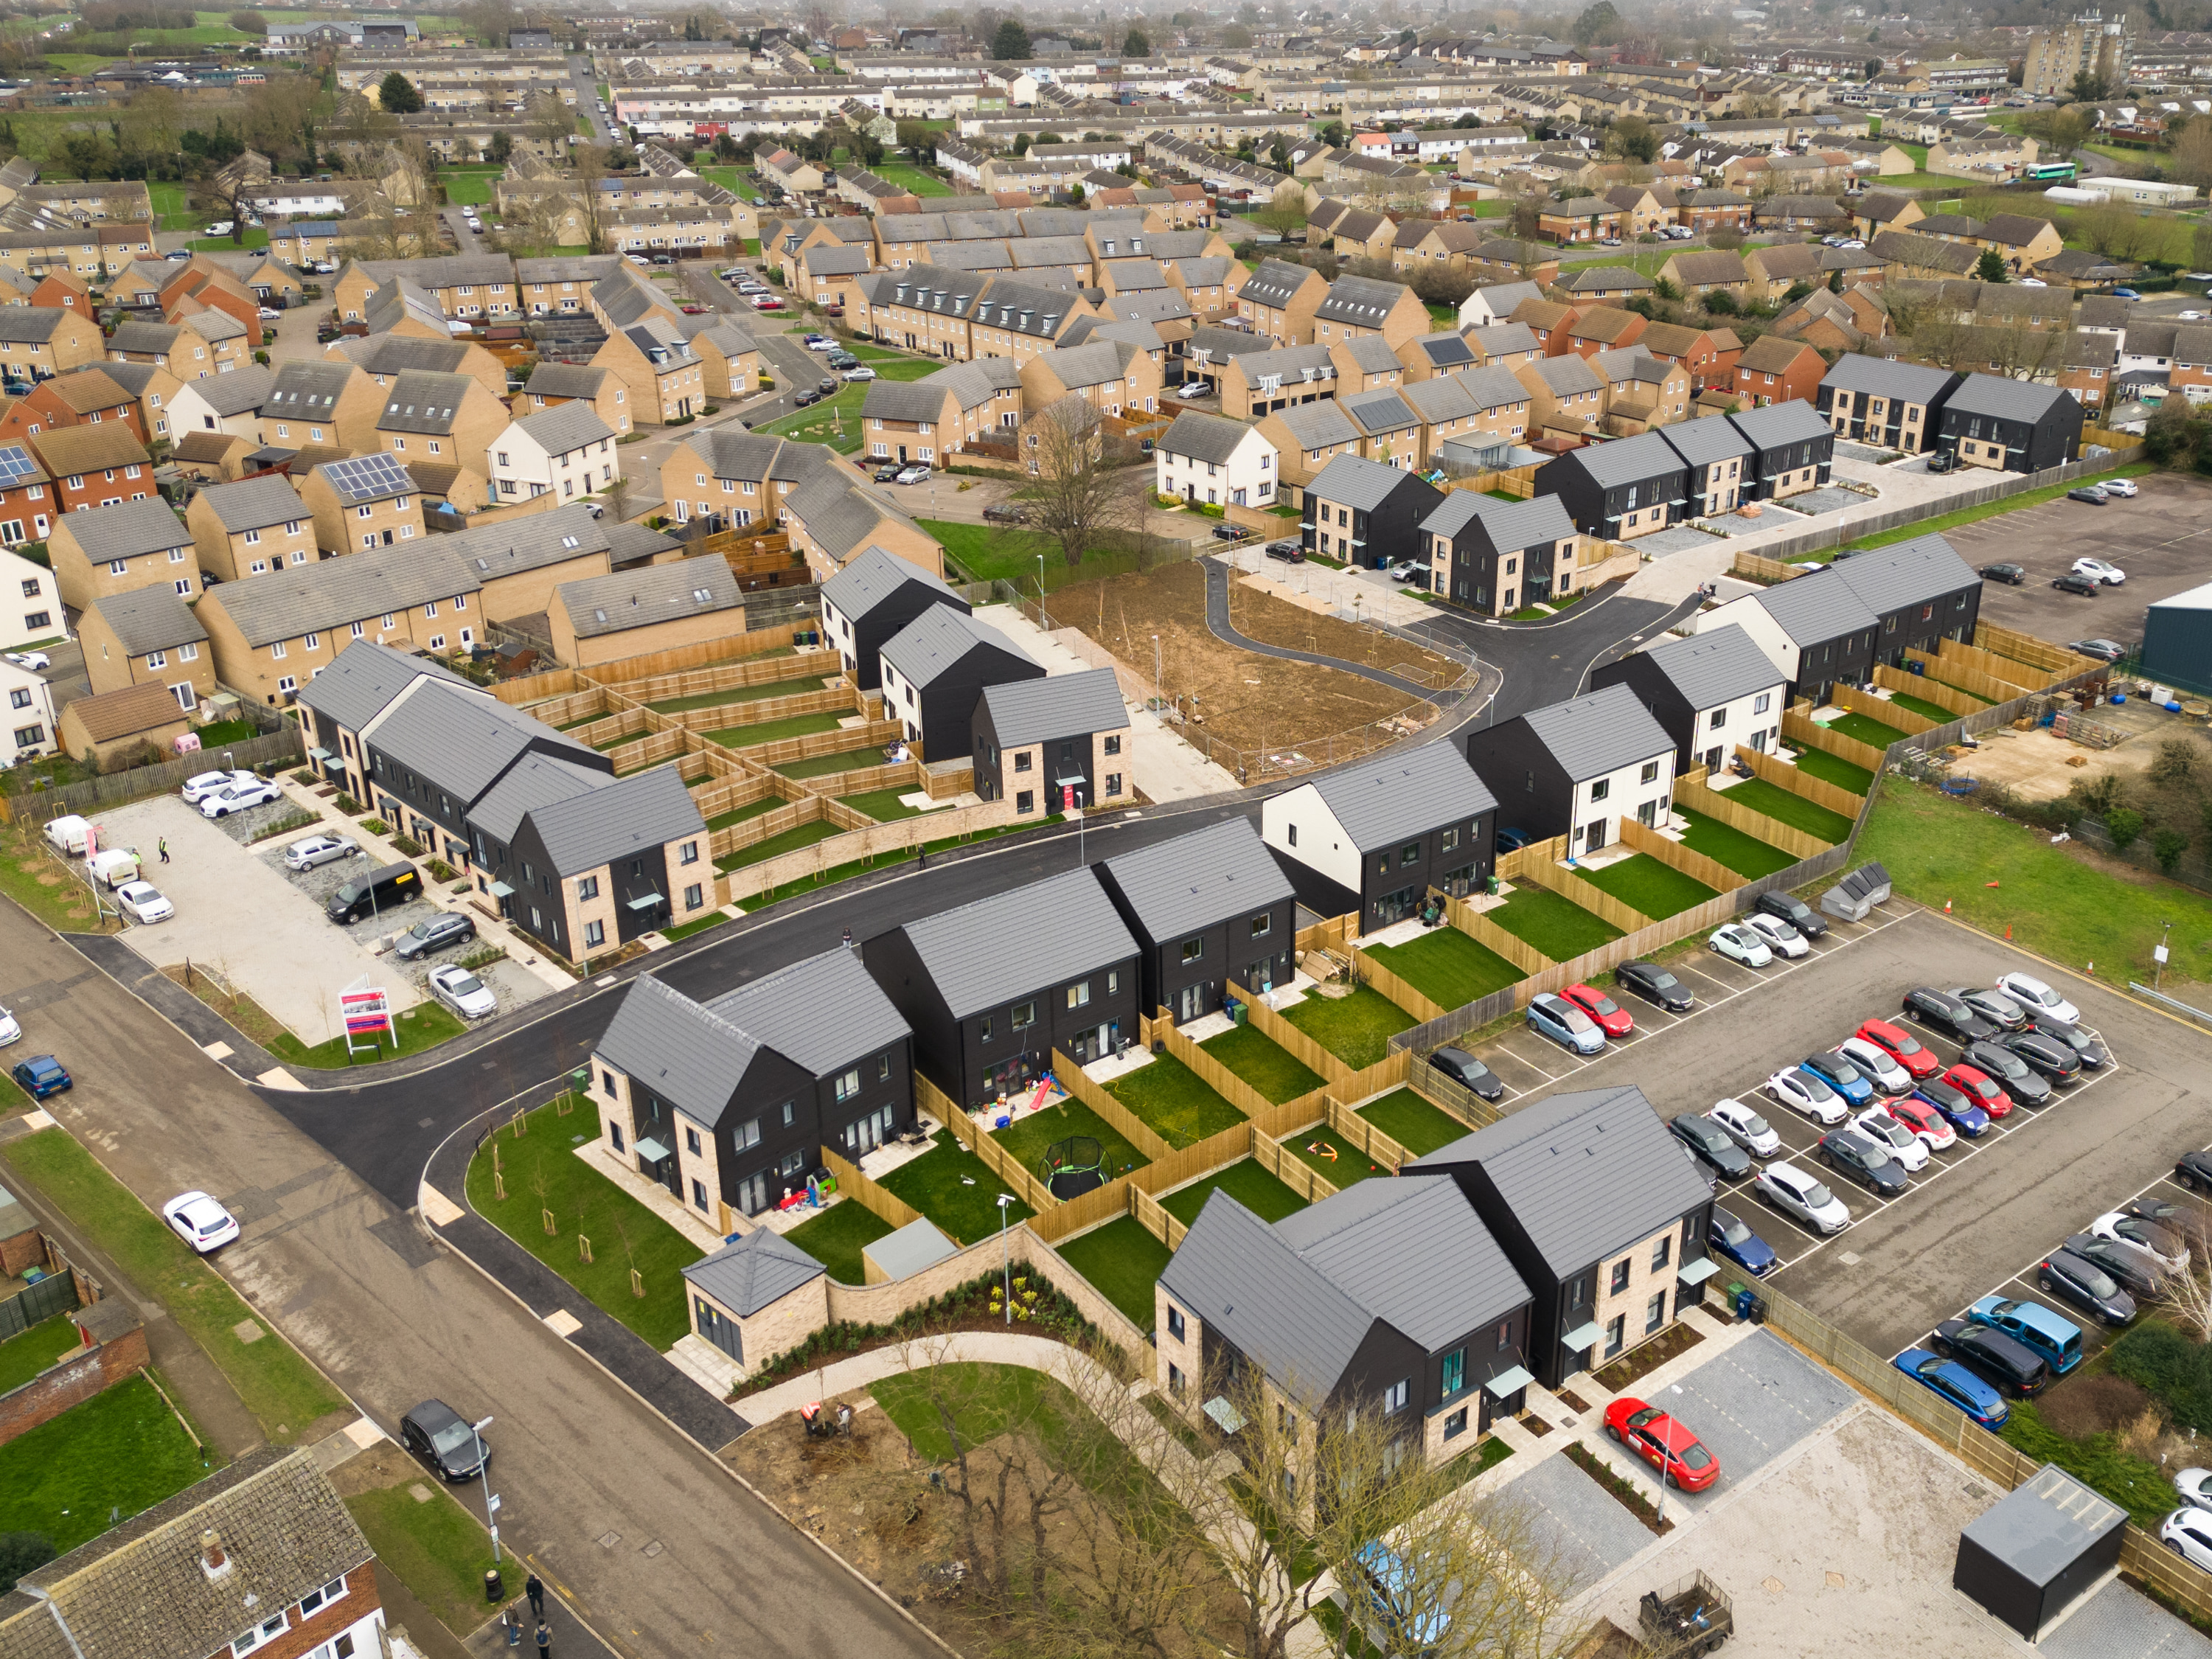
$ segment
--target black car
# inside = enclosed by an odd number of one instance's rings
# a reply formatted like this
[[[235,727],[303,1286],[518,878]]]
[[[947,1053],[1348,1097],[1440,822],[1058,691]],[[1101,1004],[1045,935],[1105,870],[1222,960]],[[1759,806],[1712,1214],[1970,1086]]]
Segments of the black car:
[[[2099,1267],[2063,1249],[2054,1251],[2034,1270],[2039,1287],[2048,1295],[2075,1304],[2109,1325],[2124,1325],[2136,1315],[2136,1301],[2113,1278]]]
[[[2075,489],[2067,492],[2067,500],[2101,506],[2107,505],[2109,498],[2102,489],[2093,484]]]
[[[1286,562],[1296,563],[1304,562],[1305,551],[1300,542],[1285,539],[1268,544],[1266,549],[1267,556]]]
[[[1941,451],[1929,456],[1926,464],[1926,471],[1932,474],[1947,474],[1955,470],[1960,464],[1957,455],[1954,452]]]
[[[1213,526],[1211,533],[1213,538],[1226,541],[1236,541],[1244,538],[1249,532],[1239,526],[1226,522]]]
[[[1918,988],[1905,994],[1902,1000],[1902,1012],[1914,1020],[1963,1044],[1996,1036],[1996,1026],[1978,1015],[1957,997],[1927,988]]]
[[[2052,1085],[2000,1040],[1978,1042],[1967,1046],[1962,1057],[1964,1063],[1982,1072],[1999,1085],[2016,1103],[2027,1105],[2046,1105],[2053,1097]]]
[[[2016,563],[1999,562],[1980,568],[1978,573],[1984,579],[2014,586],[2023,585],[2026,578],[2025,568]]]
[[[1753,911],[1776,916],[1788,922],[1808,940],[1823,938],[1828,930],[1826,923],[1803,901],[1785,891],[1776,890],[1761,895],[1753,906]]]
[[[2033,1030],[2024,1032],[2008,1034],[1998,1039],[2002,1047],[2020,1058],[2038,1074],[2053,1084],[2070,1085],[2081,1079],[2084,1065],[2080,1055],[2069,1045]]]
[[[2014,1339],[1992,1328],[1961,1318],[1941,1322],[1931,1335],[1936,1352],[1960,1361],[2012,1398],[2026,1398],[2041,1390],[2050,1381],[2049,1365],[2041,1357]]]
[[[1747,1153],[1737,1145],[1715,1121],[1705,1115],[1684,1114],[1671,1119],[1669,1126],[1675,1136],[1702,1162],[1724,1179],[1737,1179],[1750,1173],[1753,1165]]]
[[[1501,1100],[1505,1088],[1501,1079],[1480,1060],[1462,1049],[1448,1046],[1437,1048],[1430,1056],[1430,1066],[1489,1103]]]
[[[2059,1019],[2046,1011],[2029,1010],[2030,1032],[2069,1047],[2085,1068],[2096,1071],[2109,1063],[2110,1057],[2099,1041],[2076,1024]]]
[[[904,463],[894,460],[884,463],[878,466],[872,475],[873,481],[880,483],[894,481],[900,471],[903,470]]]
[[[1615,981],[1623,988],[1668,1011],[1679,1013],[1686,1012],[1694,1006],[1694,996],[1673,974],[1654,963],[1635,961],[1620,964],[1614,970]]]
[[[2118,1213],[2122,1216],[2154,1223],[2171,1237],[2191,1231],[2191,1222],[2188,1212],[2182,1205],[2170,1200],[2145,1196],[2131,1200],[2119,1206]]]
[[[2196,1193],[2212,1193],[2212,1153],[2194,1150],[2185,1152],[2178,1160],[2175,1168],[2175,1179],[2185,1188]]]
[[[799,391],[793,394],[793,404],[795,408],[804,408],[821,401],[824,394],[817,389],[810,388]]]
[[[2017,1000],[1999,991],[1975,987],[1956,987],[1949,993],[1985,1022],[2008,1031],[2027,1030],[2029,1023],[2027,1012]]]
[[[477,1477],[489,1461],[491,1449],[473,1431],[471,1425],[443,1402],[432,1398],[407,1412],[401,1420],[402,1439],[408,1449],[439,1472],[449,1482],[462,1482]]]
[[[817,383],[817,390],[824,398],[832,395],[838,391],[841,383],[834,377],[825,377]]]
[[[1847,1128],[1830,1132],[1820,1138],[1818,1152],[1820,1161],[1881,1196],[1893,1196],[1903,1193],[1910,1184],[1904,1170],[1873,1138],[1862,1131]]]
[[[2054,590],[2083,597],[2096,597],[2103,586],[2095,580],[2069,572],[2053,579],[2050,585]]]
[[[2063,1250],[2098,1267],[2139,1297],[2154,1297],[2163,1293],[2166,1275],[2160,1263],[2146,1252],[2123,1242],[2100,1238],[2087,1233],[2078,1233],[2067,1239]]]
[[[473,939],[477,933],[473,918],[456,912],[442,912],[415,925],[399,937],[393,951],[402,960],[413,960],[440,949]]]

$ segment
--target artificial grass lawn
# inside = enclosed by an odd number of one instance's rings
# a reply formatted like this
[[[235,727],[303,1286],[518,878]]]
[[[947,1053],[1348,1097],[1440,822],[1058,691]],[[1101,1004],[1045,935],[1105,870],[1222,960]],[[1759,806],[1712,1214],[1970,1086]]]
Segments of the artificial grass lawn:
[[[710,731],[703,734],[709,740],[733,749],[739,749],[840,730],[841,715],[832,710],[748,724],[740,724]]]
[[[1807,748],[1796,751],[1796,764],[1807,775],[1863,797],[1872,786],[1874,775],[1869,769],[1822,750]]]
[[[106,1390],[0,1447],[0,1534],[26,1530],[45,1534],[58,1552],[65,1553],[203,1479],[212,1468],[150,1382],[142,1375]]]
[[[1858,860],[1881,861],[1899,891],[1938,907],[1948,900],[1960,918],[1996,936],[2010,927],[2020,946],[2069,965],[2094,962],[2107,983],[2151,975],[2164,922],[2172,921],[2166,975],[2198,981],[2212,980],[2212,896],[2160,878],[2121,881],[2049,844],[2045,833],[1996,818],[1973,806],[1897,779],[1887,779],[1855,852]]]
[[[1049,1148],[1073,1136],[1090,1136],[1099,1142],[1102,1173],[1109,1180],[1150,1162],[1136,1147],[1089,1107],[1072,1098],[1053,1107],[1015,1118],[1006,1129],[991,1131],[994,1140],[1024,1166],[1043,1180],[1040,1167]]]
[[[1188,1225],[1194,1223],[1207,1198],[1217,1188],[1227,1192],[1266,1222],[1278,1221],[1308,1206],[1305,1200],[1248,1158],[1182,1188],[1160,1200],[1166,1209]]]
[[[886,161],[873,170],[888,182],[902,185],[917,197],[950,196],[955,192],[946,182],[914,166]]]
[[[1892,744],[1905,739],[1908,734],[1896,728],[1879,722],[1863,714],[1853,711],[1824,722],[1830,730],[1880,749],[1886,749]]]
[[[1444,924],[1402,945],[1367,947],[1367,953],[1447,1010],[1462,1007],[1518,981],[1523,975],[1510,963],[1454,927]]]
[[[1683,837],[1683,846],[1711,859],[1750,880],[1779,871],[1796,861],[1792,855],[1764,841],[1680,805],[1679,801],[1674,809],[1689,825]]]
[[[1324,1079],[1256,1028],[1246,1024],[1207,1040],[1200,1045],[1205,1052],[1277,1105],[1321,1087]]]
[[[1529,883],[1517,884],[1504,903],[1486,912],[1490,921],[1526,942],[1555,963],[1569,961],[1620,937],[1621,932],[1565,897]]]
[[[1388,1055],[1389,1037],[1419,1023],[1370,987],[1357,986],[1349,996],[1330,1000],[1313,992],[1283,1012],[1285,1018],[1356,1070],[1376,1063]]]
[[[1473,1133],[1465,1123],[1430,1103],[1409,1088],[1400,1088],[1357,1109],[1359,1115],[1418,1157],[1425,1156]]]
[[[1891,700],[1895,706],[1943,725],[1960,717],[1937,704],[1917,697],[1906,693],[1893,691]]]
[[[1647,854],[1638,854],[1595,871],[1577,868],[1577,876],[1656,921],[1669,917],[1715,896],[1714,890]]]
[[[264,1044],[273,1056],[287,1064],[314,1069],[343,1069],[355,1063],[374,1063],[421,1053],[462,1033],[467,1027],[462,1018],[439,1002],[426,1001],[396,1015],[393,1021],[396,1052],[392,1039],[383,1039],[375,1053],[349,1054],[343,1035],[316,1045],[307,1045],[289,1032],[276,1033]]]
[[[711,831],[731,826],[765,814],[779,807],[793,804],[778,796],[768,795],[761,799],[707,820],[707,828]]]
[[[703,1254],[671,1224],[575,1155],[574,1147],[596,1133],[598,1121],[586,1104],[562,1116],[550,1104],[527,1115],[526,1134],[519,1139],[504,1125],[480,1147],[468,1167],[466,1188],[468,1204],[598,1306],[661,1352],[672,1346],[690,1330],[682,1270]],[[495,1195],[493,1147],[496,1146],[504,1173],[505,1200]],[[632,1293],[631,1267],[642,1276],[646,1294],[641,1299]],[[578,1237],[590,1239],[594,1261],[581,1261]],[[556,1234],[545,1233],[540,1212],[550,1209],[555,1216]]]
[[[791,852],[797,851],[841,833],[837,826],[823,820],[817,820],[763,840],[715,860],[717,872],[725,873]]]
[[[455,1635],[463,1639],[483,1622],[489,1610],[483,1596],[483,1573],[494,1565],[488,1534],[467,1510],[428,1480],[367,1491],[343,1500],[380,1561]],[[410,1488],[419,1484],[432,1492],[429,1501],[417,1501]],[[505,1571],[511,1588],[515,1567],[511,1555]]]
[[[834,1203],[817,1215],[787,1231],[784,1237],[823,1263],[834,1280],[857,1286],[866,1282],[862,1252],[866,1246],[896,1230],[855,1200],[848,1197]]]
[[[1286,1136],[1281,1143],[1292,1156],[1340,1189],[1374,1176],[1387,1176],[1392,1172],[1378,1164],[1336,1131],[1323,1124]]]
[[[1148,1063],[1105,1085],[1111,1095],[1177,1150],[1247,1121],[1243,1115],[1173,1055],[1160,1053]]]
[[[1850,835],[1853,820],[1760,779],[1738,781],[1727,792],[1730,799],[1746,806],[1833,843],[1840,843]]]
[[[827,676],[817,675],[718,691],[701,693],[649,702],[647,707],[657,712],[670,714],[821,691]]]
[[[767,891],[753,894],[735,901],[746,913],[756,911],[798,895],[820,890],[868,872],[917,858],[921,849],[934,854],[1036,827],[1026,823],[1013,823],[974,831],[925,842],[922,848],[903,848],[860,859],[794,878]],[[1048,824],[1060,822],[1056,815],[1043,820]]]
[[[804,759],[776,764],[770,769],[794,780],[854,770],[866,766],[884,764],[882,745],[869,744]]]
[[[879,822],[890,821],[920,816],[923,810],[902,804],[901,796],[916,792],[910,788],[899,787],[839,797],[842,803]]]
[[[52,1316],[0,1344],[0,1395],[27,1382],[82,1346],[79,1330],[64,1312]]]
[[[969,1244],[999,1231],[1000,1212],[995,1199],[1006,1189],[989,1169],[941,1128],[933,1134],[931,1150],[890,1171],[879,1183],[929,1218],[957,1243]],[[1017,1198],[1005,1210],[1006,1225],[1012,1227],[1035,1213]]]
[[[346,1400],[289,1343],[269,1334],[264,1324],[230,1285],[66,1133],[58,1127],[14,1139],[2,1155],[9,1167],[58,1206],[130,1279],[142,1295],[158,1300],[216,1363],[271,1440],[289,1443],[324,1415],[347,1407]],[[235,1328],[250,1321],[263,1333],[251,1344],[240,1340]],[[1,1493],[10,1483],[0,1477]]]
[[[1152,1330],[1156,1316],[1154,1285],[1172,1253],[1133,1216],[1126,1216],[1056,1246],[1059,1255],[1142,1330]]]

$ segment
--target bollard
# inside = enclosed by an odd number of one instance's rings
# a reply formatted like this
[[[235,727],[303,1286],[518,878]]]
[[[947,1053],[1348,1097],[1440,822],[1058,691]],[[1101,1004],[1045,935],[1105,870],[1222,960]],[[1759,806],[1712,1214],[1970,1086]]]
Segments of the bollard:
[[[487,1602],[495,1604],[503,1600],[503,1583],[501,1571],[496,1567],[485,1570],[483,1577],[484,1590]]]

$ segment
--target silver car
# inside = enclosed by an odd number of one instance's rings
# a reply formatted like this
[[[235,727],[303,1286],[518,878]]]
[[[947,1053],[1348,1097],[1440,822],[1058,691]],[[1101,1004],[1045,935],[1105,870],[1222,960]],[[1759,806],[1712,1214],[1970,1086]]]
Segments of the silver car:
[[[1850,1209],[1819,1179],[1786,1162],[1776,1162],[1761,1172],[1753,1185],[1762,1200],[1823,1235],[1839,1231],[1850,1224]]]
[[[287,867],[295,872],[304,872],[331,861],[356,855],[359,851],[358,844],[349,838],[325,834],[308,836],[289,845],[284,849],[283,860]]]
[[[435,998],[466,1019],[479,1019],[497,1012],[496,997],[473,972],[455,964],[445,964],[433,969],[428,976],[428,986]]]

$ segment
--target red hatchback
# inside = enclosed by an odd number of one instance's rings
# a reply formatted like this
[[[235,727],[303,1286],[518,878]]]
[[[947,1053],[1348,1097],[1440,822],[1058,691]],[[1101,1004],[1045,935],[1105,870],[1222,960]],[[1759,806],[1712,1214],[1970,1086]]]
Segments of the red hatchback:
[[[1585,984],[1577,983],[1565,988],[1559,994],[1588,1013],[1609,1039],[1619,1039],[1630,1035],[1634,1030],[1634,1023],[1631,1015],[1604,994]]]
[[[1663,1483],[1685,1492],[1700,1492],[1711,1486],[1722,1474],[1718,1461],[1680,1421],[1638,1399],[1625,1396],[1613,1400],[1606,1410],[1607,1432],[1662,1474]]]
[[[1967,1065],[1959,1064],[1952,1066],[1943,1073],[1942,1080],[1964,1093],[1972,1103],[1980,1106],[1991,1120],[2003,1119],[2014,1109],[2014,1103],[2000,1085],[1981,1071]]]
[[[1890,1055],[1917,1082],[1934,1075],[1942,1069],[1942,1061],[1911,1035],[1897,1025],[1881,1020],[1869,1020],[1863,1024],[1856,1035]]]

